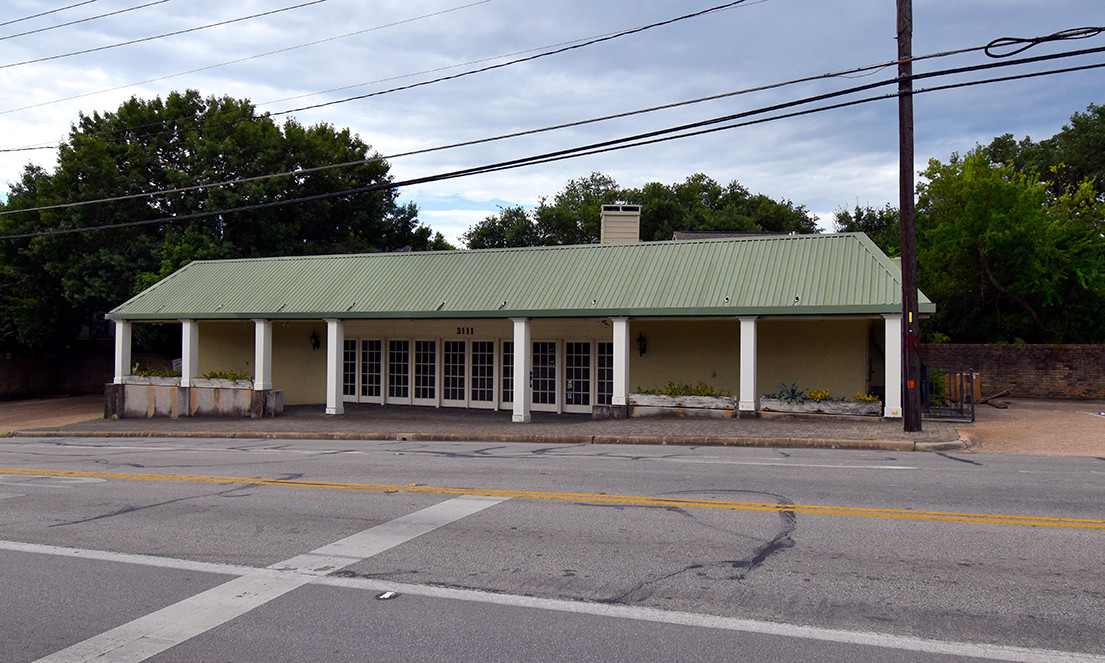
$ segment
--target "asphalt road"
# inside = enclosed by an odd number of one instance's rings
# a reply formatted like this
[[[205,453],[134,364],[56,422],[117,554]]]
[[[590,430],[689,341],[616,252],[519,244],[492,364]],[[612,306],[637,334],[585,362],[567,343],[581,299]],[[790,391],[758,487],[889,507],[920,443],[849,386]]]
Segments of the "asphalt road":
[[[367,660],[678,661],[1105,661],[1105,459],[771,449],[331,441],[46,439],[0,439],[0,661],[362,661]]]

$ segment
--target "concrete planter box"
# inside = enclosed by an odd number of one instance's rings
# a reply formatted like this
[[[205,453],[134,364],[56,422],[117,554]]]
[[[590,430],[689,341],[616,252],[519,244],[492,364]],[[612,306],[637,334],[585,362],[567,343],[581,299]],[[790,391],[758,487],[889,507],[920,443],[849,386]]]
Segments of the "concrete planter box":
[[[882,416],[882,402],[834,401],[816,401],[792,402],[784,400],[764,397],[760,399],[760,407],[762,411],[788,413],[826,414],[862,416]]]
[[[128,375],[123,384],[107,384],[105,391],[105,417],[136,418],[210,416],[249,417],[256,418],[277,416],[283,413],[283,392],[274,390],[255,391],[251,380],[195,379],[189,388],[181,387],[179,378],[140,378]]]
[[[155,386],[180,386],[181,377],[161,377],[145,376],[127,375],[122,378],[123,384],[128,385]]]
[[[232,380],[217,378],[192,378],[190,386],[194,388],[210,388],[233,389],[253,389],[253,380],[247,379]]]
[[[629,395],[629,417],[691,417],[714,418],[732,418],[736,410],[736,398],[729,396],[706,397],[702,396],[671,396],[652,394],[633,393]]]

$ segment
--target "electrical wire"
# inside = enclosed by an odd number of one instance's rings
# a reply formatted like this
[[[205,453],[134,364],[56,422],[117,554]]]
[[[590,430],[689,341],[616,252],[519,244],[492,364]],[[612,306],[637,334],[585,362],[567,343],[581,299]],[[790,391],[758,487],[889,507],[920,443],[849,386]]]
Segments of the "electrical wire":
[[[748,88],[694,99],[526,130],[382,156],[377,155],[370,158],[222,181],[99,199],[73,202],[16,210],[1,210],[0,216],[24,212],[32,212],[71,208],[107,202],[113,202],[202,190],[289,176],[299,176],[326,170],[355,166],[488,143],[618,119],[756,92],[780,88],[791,85],[841,76],[842,72],[812,76]],[[913,80],[925,80],[932,77],[953,75],[983,71],[995,68],[1042,62],[1057,59],[1105,52],[1105,46],[1047,55],[940,70],[913,75]],[[859,92],[898,82],[897,77],[875,83],[850,88],[808,98],[802,104]],[[735,114],[704,121],[705,123],[724,122],[739,118],[743,114]],[[884,66],[880,64],[851,69],[842,73],[850,73]],[[696,123],[671,129],[675,131],[689,129],[700,125]],[[979,50],[985,47],[977,47],[969,50]]]
[[[4,22],[0,22],[0,27],[33,19],[52,14],[61,12],[66,10],[93,3],[99,0],[84,0],[84,1],[31,15],[16,19],[9,20]]]
[[[95,20],[102,18],[109,17],[168,2],[170,0],[156,0],[145,4],[122,9],[94,16],[46,27],[15,34],[0,37],[0,41],[6,40],[39,33],[70,26]]]
[[[445,14],[490,2],[492,0],[478,0],[467,4],[389,23],[295,45],[193,69],[108,88],[38,103],[26,106],[0,111],[0,115],[38,108],[62,102],[69,101],[132,87],[170,79],[190,74],[202,72],[269,56],[342,39]],[[42,149],[37,147],[24,149]]]
[[[738,5],[750,2],[758,4],[767,0],[734,0],[727,3],[659,22],[604,35],[559,49],[482,68],[439,78],[368,94],[294,109],[270,113],[263,117],[280,116],[303,110],[311,109],[373,97],[437,83],[522,63],[584,47],[692,18],[733,8]],[[119,133],[166,124],[167,120],[129,127],[117,130],[113,133]],[[0,152],[11,151],[29,151],[41,149],[54,149],[53,145],[44,145],[19,148],[0,149]],[[223,124],[234,124],[253,121],[253,118],[228,122]],[[205,128],[218,125],[209,124],[202,127]]]
[[[1004,37],[993,40],[985,48],[986,55],[992,58],[1004,58],[1016,55],[1042,43],[1057,41],[1092,38],[1105,32],[1105,27],[1083,27],[1060,31],[1046,36],[1031,38]],[[1000,53],[998,49],[1012,48],[1012,50]]]
[[[898,97],[901,93],[895,92],[751,120],[742,119],[878,87],[896,84],[898,79],[894,78],[849,89],[806,98],[718,118],[557,151],[402,181],[392,181],[345,190],[176,216],[87,227],[4,235],[0,239],[22,239],[177,222],[219,215],[258,210],[392,189],[511,169],[703,135],[731,129],[858,105]],[[914,90],[912,94],[918,94],[1043,76],[1105,68],[1105,63],[1086,65],[973,81],[967,81]],[[931,72],[914,78],[927,78],[961,73],[961,69],[947,72]],[[999,63],[979,68],[1006,66],[1013,63]],[[744,120],[734,124],[720,124],[734,119]]]
[[[310,0],[310,1],[295,5],[218,22],[122,42],[50,56],[43,57],[19,62],[0,65],[0,70],[24,65],[56,60],[121,47],[194,32],[276,14],[313,5],[320,4],[329,0]]]

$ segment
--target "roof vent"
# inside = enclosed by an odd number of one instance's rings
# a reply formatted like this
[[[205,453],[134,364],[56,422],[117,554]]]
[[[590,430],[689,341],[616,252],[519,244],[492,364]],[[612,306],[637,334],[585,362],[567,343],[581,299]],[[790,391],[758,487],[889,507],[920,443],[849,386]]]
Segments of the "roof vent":
[[[603,205],[601,209],[601,223],[600,244],[616,244],[635,243],[639,242],[641,205],[615,204],[613,205]]]

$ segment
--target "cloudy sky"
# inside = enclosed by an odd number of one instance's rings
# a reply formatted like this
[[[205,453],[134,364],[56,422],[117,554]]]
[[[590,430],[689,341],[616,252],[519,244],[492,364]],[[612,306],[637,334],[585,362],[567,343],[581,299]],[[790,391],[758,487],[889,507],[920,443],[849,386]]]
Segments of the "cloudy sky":
[[[619,36],[615,35],[727,4],[722,0],[213,0],[4,0],[0,25],[0,196],[30,162],[53,168],[56,150],[20,148],[58,145],[80,112],[111,111],[132,96],[150,98],[186,88],[251,100],[263,111],[349,128],[385,156],[618,114],[890,62],[896,57],[895,0],[747,0],[725,9]],[[570,180],[598,171],[631,188],[653,181],[674,184],[697,172],[807,207],[829,225],[834,210],[859,205],[897,204],[897,103],[885,100],[622,150],[404,188],[400,199],[417,203],[421,219],[454,241],[473,223],[509,204],[532,206]],[[1057,132],[1074,112],[1105,102],[1105,70],[1092,70],[919,94],[915,100],[917,168],[1005,133],[1042,139]],[[405,180],[567,149],[759,109],[893,77],[896,69],[886,67],[472,146],[390,159],[394,177]],[[918,56],[979,47],[999,37],[1033,37],[1105,23],[1101,0],[914,0],[914,54]],[[1103,53],[917,82],[917,88],[1105,62]],[[917,62],[916,73],[1004,61],[974,51]],[[1034,46],[1019,58],[1105,46],[1104,36]],[[355,100],[346,99],[424,82],[428,84]],[[203,27],[263,12],[276,13],[215,27]],[[844,99],[883,95],[893,88],[883,87]]]

